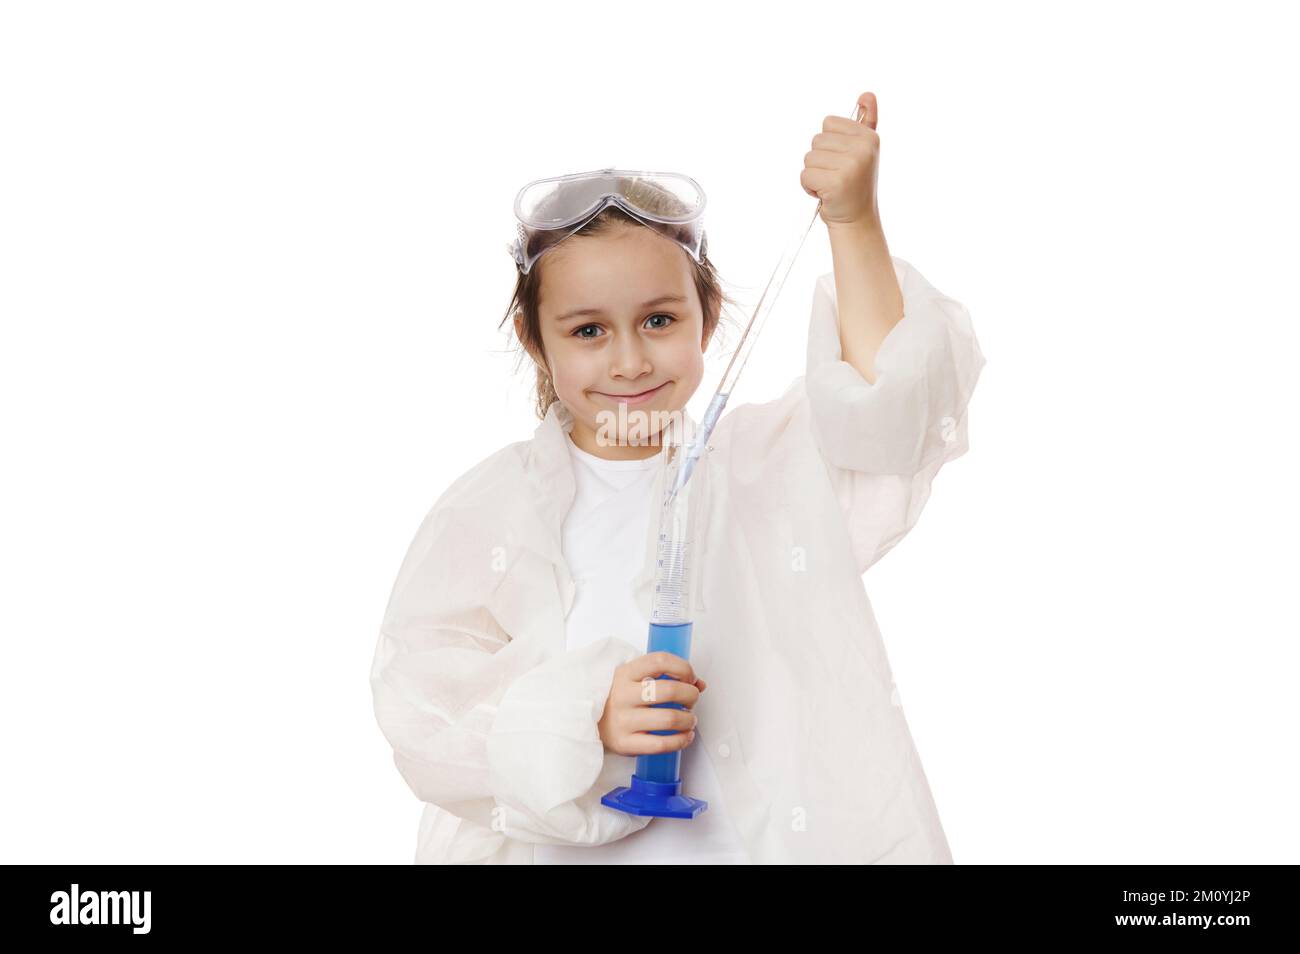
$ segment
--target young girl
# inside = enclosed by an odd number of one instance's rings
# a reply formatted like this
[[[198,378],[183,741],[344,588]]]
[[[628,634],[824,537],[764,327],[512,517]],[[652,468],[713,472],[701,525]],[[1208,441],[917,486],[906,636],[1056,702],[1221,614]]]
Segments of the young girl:
[[[663,475],[662,443],[633,426],[681,413],[703,379],[704,358],[726,300],[709,259],[702,225],[703,193],[685,176],[607,170],[533,183],[519,194],[518,282],[510,313],[521,345],[536,366],[539,425],[531,439],[507,445],[458,478],[435,503],[413,540],[391,593],[371,671],[376,715],[402,776],[423,803],[416,863],[952,863],[949,848],[902,710],[861,576],[915,525],[940,466],[967,451],[967,406],[984,362],[966,309],[888,251],[876,204],[876,97],[864,93],[857,121],[829,115],[806,156],[800,185],[821,201],[835,269],[816,282],[805,372],[776,400],[726,410],[689,482],[700,499],[692,582],[694,625],[691,659],[645,651]],[[708,802],[707,810],[689,820],[631,815],[602,804],[600,796],[631,779],[637,755],[682,750],[683,792]]]

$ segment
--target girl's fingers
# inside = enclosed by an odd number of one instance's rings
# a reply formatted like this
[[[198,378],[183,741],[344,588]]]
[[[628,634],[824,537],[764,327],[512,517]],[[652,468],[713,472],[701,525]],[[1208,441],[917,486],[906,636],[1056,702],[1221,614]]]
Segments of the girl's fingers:
[[[680,732],[670,735],[655,735],[647,733],[635,733],[627,738],[624,747],[625,754],[640,755],[658,754],[682,749],[693,742],[695,738],[695,732]]]
[[[624,727],[625,732],[640,733],[655,731],[663,731],[684,732],[693,730],[697,723],[697,718],[691,711],[671,708],[638,707],[629,714]]]
[[[850,168],[857,159],[857,154],[861,150],[848,150],[841,152],[837,151],[815,150],[805,154],[804,169],[816,169],[834,172]]]
[[[824,120],[822,129],[818,135],[826,137],[826,141],[834,142],[838,140],[844,142],[849,143],[866,134],[868,125],[860,119],[856,121],[850,117],[835,115],[827,115]]]
[[[848,132],[834,132],[822,131],[813,136],[810,144],[812,148],[805,156],[809,157],[834,158],[837,154],[851,152],[858,148],[857,143],[861,135],[852,131]],[[841,123],[849,121],[841,119]]]
[[[662,651],[658,651],[640,656],[625,664],[628,676],[639,683],[643,678],[664,675],[688,682],[693,681],[696,677],[688,661],[674,654]]]
[[[818,198],[821,191],[832,187],[838,184],[839,179],[836,171],[817,168],[805,168],[800,175],[800,182],[805,191],[810,195]]]
[[[673,680],[654,680],[648,679],[636,684],[629,684],[626,690],[620,687],[615,690],[619,699],[633,706],[652,706],[666,702],[675,702],[691,707],[699,699],[700,689],[692,682]]]

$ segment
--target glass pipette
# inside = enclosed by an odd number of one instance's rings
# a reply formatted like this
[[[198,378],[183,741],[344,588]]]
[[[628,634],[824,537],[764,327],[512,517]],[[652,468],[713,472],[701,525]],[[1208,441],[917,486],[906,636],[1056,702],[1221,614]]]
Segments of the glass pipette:
[[[667,497],[670,501],[688,481],[714,427],[720,417],[742,371],[807,236],[820,215],[823,202],[819,199],[810,222],[788,246],[767,284],[714,395],[703,416],[697,430],[683,452],[684,459]],[[858,102],[852,117],[855,122],[860,120],[863,106]]]

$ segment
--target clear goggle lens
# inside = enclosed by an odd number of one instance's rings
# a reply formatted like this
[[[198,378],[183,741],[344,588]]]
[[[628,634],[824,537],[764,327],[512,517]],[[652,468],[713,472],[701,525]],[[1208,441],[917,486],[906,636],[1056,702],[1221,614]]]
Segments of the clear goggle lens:
[[[519,225],[519,238],[509,249],[517,264],[526,274],[540,255],[576,231],[607,207],[616,206],[631,217],[658,231],[680,244],[698,263],[708,249],[701,221],[707,198],[698,183],[683,174],[607,169],[537,180],[523,187],[515,198],[515,212]]]

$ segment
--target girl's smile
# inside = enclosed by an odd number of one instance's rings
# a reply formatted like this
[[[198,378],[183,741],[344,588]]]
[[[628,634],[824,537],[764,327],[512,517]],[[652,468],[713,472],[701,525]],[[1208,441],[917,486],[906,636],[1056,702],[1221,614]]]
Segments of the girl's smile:
[[[615,401],[632,405],[638,405],[653,399],[657,395],[673,382],[665,382],[655,388],[629,395],[623,394],[613,394],[597,391],[595,393]]]

